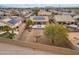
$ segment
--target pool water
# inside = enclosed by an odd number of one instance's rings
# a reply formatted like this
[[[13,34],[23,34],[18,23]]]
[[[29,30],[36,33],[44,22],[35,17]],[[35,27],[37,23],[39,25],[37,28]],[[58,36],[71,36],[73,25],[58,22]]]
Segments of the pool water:
[[[32,28],[45,28],[46,25],[45,25],[35,24],[37,25],[32,25]]]

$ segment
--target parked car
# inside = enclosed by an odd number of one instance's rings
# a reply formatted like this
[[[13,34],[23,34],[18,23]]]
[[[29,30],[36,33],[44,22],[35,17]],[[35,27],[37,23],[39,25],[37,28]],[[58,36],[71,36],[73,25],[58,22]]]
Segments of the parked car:
[[[74,32],[78,32],[79,31],[79,27],[76,25],[72,24],[70,25],[66,25],[66,28],[69,30],[67,31]]]

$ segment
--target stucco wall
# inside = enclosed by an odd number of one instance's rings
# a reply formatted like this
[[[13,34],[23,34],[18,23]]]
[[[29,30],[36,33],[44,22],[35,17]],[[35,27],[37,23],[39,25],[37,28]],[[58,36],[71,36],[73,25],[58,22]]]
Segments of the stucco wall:
[[[21,35],[23,32],[26,26],[26,24],[21,24],[19,28],[19,33],[15,36],[14,40],[18,40]]]

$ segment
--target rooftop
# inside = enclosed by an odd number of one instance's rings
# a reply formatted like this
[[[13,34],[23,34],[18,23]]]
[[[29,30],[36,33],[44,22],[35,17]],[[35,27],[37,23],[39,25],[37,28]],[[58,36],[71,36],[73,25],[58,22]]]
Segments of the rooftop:
[[[46,16],[32,16],[31,19],[37,21],[49,20],[48,19],[48,17]]]
[[[17,22],[17,20],[16,20],[12,18],[10,18],[12,19],[7,22],[11,24],[16,24]]]
[[[75,20],[69,15],[55,15],[54,17],[56,22],[75,22]]]
[[[40,10],[38,13],[38,15],[52,15],[52,13],[44,10]]]

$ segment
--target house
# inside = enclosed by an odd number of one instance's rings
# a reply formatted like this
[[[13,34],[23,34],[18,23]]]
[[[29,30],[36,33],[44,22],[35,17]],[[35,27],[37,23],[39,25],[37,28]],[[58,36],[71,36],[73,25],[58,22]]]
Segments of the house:
[[[19,26],[21,24],[21,20],[18,18],[9,18],[7,17],[3,19],[0,19],[0,22],[3,27],[4,25],[4,24],[12,28]]]
[[[75,15],[73,18],[78,22],[79,22],[79,15]]]
[[[3,31],[3,27],[5,26],[9,26],[11,28],[16,28],[15,33],[18,34],[19,28],[20,24],[21,26],[21,22],[20,18],[13,18],[5,17],[4,19],[0,19],[0,34],[2,34],[6,32],[7,31]],[[11,31],[10,30],[10,32],[11,32]]]
[[[78,26],[79,24],[79,15],[76,15],[72,18],[74,18]]]
[[[32,16],[29,18],[33,21],[33,25],[32,28],[44,28],[46,25],[47,24],[49,23],[49,20],[47,16]]]
[[[30,18],[34,23],[35,24],[46,24],[50,21],[49,20],[47,16],[31,16]]]
[[[40,10],[38,13],[38,16],[51,16],[52,14],[52,12],[49,12],[44,10]]]
[[[56,14],[59,12],[56,10],[49,10],[51,13]]]
[[[75,20],[69,15],[55,15],[54,18],[54,22],[57,23],[62,24],[60,23],[65,24],[74,24],[75,22]]]
[[[3,16],[4,14],[5,13],[0,11],[0,16]]]

